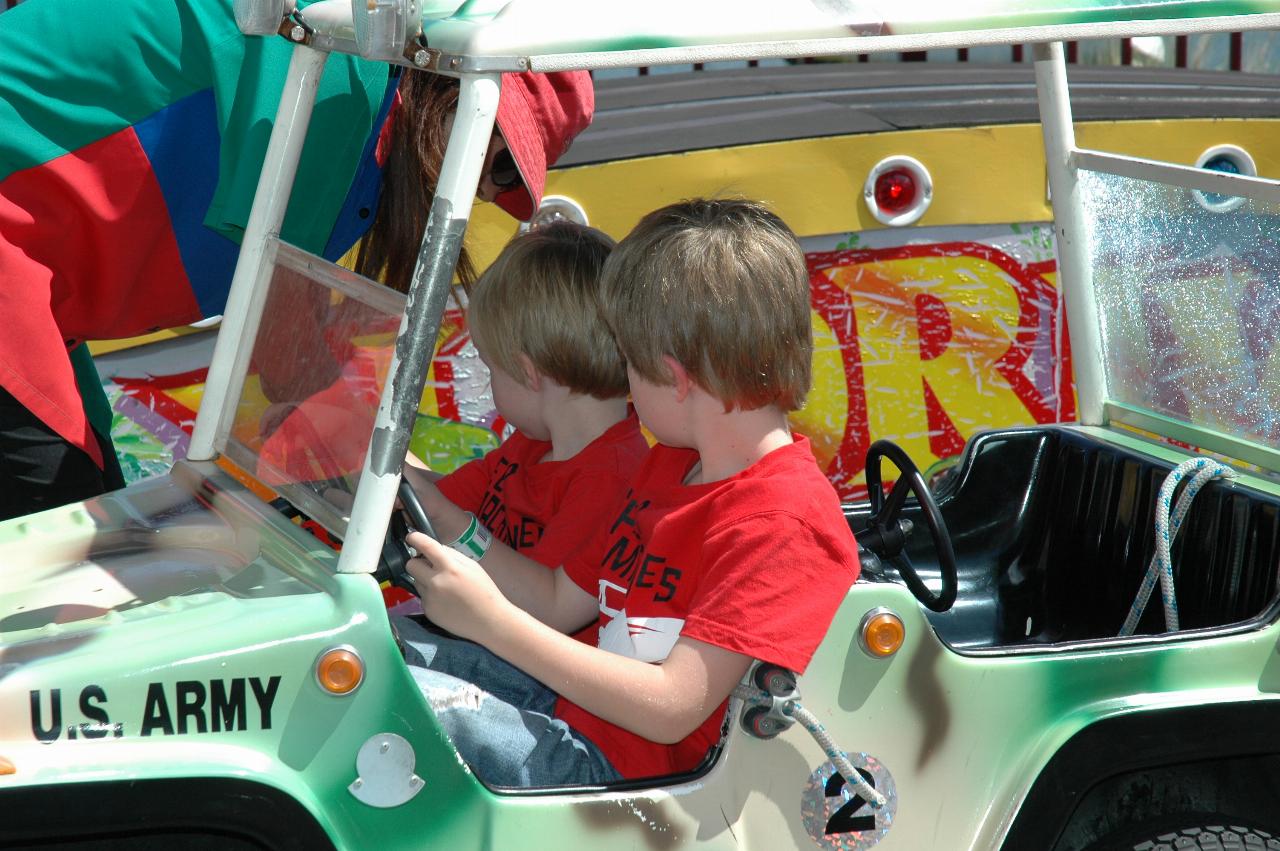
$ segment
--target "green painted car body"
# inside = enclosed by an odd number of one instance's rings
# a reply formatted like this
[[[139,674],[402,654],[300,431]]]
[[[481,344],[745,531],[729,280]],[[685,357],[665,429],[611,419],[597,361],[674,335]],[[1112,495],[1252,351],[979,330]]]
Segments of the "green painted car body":
[[[1270,421],[1197,415],[1213,401],[1192,384],[1187,403],[1141,408],[1137,380],[1126,385],[1106,369],[1134,377],[1151,341],[1117,348],[1133,256],[1089,277],[1090,314],[1069,293],[1083,275],[1068,246],[1062,262],[1077,368],[1110,375],[1115,397],[1083,381],[1082,424],[981,434],[935,489],[959,561],[959,597],[951,612],[929,613],[896,577],[893,555],[869,560],[798,686],[799,701],[889,800],[880,811],[848,792],[820,744],[798,723],[765,740],[742,728],[740,701],[732,704],[722,745],[691,775],[588,789],[494,790],[474,776],[443,735],[403,661],[370,563],[354,569],[210,460],[180,461],[169,474],[91,500],[0,524],[0,845],[228,846],[469,849],[682,848],[1086,849],[1153,825],[1163,831],[1221,815],[1274,827],[1280,732],[1280,495]],[[538,8],[523,0],[498,15],[500,3],[422,12],[435,64],[456,52],[461,72],[619,64],[716,54],[768,55],[804,39],[832,54],[848,49],[910,49],[893,38],[1044,41],[1046,30],[995,33],[998,26],[1059,27],[1051,33],[1164,31],[1179,19],[1187,29],[1269,23],[1280,3],[1187,3],[1099,6],[1087,14],[1043,8],[1032,20],[1017,2],[932,28],[920,24],[935,4],[910,4],[917,26],[889,22],[856,4],[793,4],[824,24],[766,39],[743,14],[743,32],[712,43],[694,21],[686,33],[622,37],[589,29],[562,36],[550,24],[510,41]],[[1135,638],[1115,635],[1153,549],[1151,525],[1160,480],[1194,451],[1119,426],[1136,426],[1250,461],[1198,497],[1210,507],[1190,516],[1176,555],[1183,592],[1183,630],[1164,632],[1154,602]],[[357,494],[387,473],[376,469],[396,407],[392,379],[366,425],[370,450]],[[362,662],[359,684],[343,694],[323,687],[317,663],[335,649],[350,651]],[[888,657],[869,652],[862,626],[881,611],[897,615],[906,637]],[[246,450],[229,415],[219,448],[250,471],[266,456],[261,445]],[[932,584],[939,575],[935,543],[918,531],[905,552]],[[313,487],[294,504],[331,513],[336,526],[358,523]],[[1243,395],[1264,409],[1280,392],[1264,369]],[[353,45],[350,19],[328,32],[333,50]],[[1065,225],[1092,214],[1086,206],[1057,220],[1059,247],[1072,238]],[[346,294],[364,286],[335,270],[325,285]],[[1092,344],[1104,351],[1107,367],[1081,366]],[[1075,318],[1103,316],[1091,338]],[[549,16],[557,24],[581,4],[566,3]],[[868,510],[850,505],[850,522],[860,529]],[[851,36],[842,16],[871,22]],[[393,342],[399,359],[412,319]],[[1254,318],[1245,346],[1267,326]]]

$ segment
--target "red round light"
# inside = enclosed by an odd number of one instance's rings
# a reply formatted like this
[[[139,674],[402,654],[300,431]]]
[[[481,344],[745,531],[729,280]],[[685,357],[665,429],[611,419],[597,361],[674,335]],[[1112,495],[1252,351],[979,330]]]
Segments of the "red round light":
[[[895,168],[884,172],[876,177],[874,187],[874,196],[878,208],[887,214],[896,215],[912,207],[917,197],[917,189],[915,177],[907,169]]]

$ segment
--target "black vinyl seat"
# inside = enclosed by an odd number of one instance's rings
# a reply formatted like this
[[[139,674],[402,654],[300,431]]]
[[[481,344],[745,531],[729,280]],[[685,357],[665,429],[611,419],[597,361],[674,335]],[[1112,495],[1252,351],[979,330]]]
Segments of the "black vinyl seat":
[[[1154,551],[1154,509],[1159,488],[1174,465],[1096,440],[1078,429],[1048,426],[987,432],[973,437],[962,459],[937,489],[936,497],[953,540],[959,571],[959,596],[951,612],[928,615],[941,638],[956,649],[1046,644],[1113,637],[1118,633]],[[1280,563],[1280,498],[1222,479],[1209,484],[1197,495],[1172,551],[1181,625],[1183,630],[1226,625],[1259,616],[1276,596]],[[927,582],[938,573],[929,535],[917,524],[905,551]],[[1157,588],[1138,627],[1139,634],[1164,632],[1162,605]],[[850,506],[846,512],[855,529],[861,528],[866,506]],[[879,574],[869,569],[867,579],[897,581],[897,573],[887,565]],[[910,518],[919,510],[909,505],[905,515]]]

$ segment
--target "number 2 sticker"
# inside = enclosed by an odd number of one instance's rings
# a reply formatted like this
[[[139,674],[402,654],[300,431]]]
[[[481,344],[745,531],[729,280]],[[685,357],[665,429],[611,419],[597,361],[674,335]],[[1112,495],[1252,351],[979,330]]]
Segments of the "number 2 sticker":
[[[897,807],[897,792],[892,776],[878,760],[864,753],[848,754],[849,761],[865,782],[885,796],[887,804],[878,811],[856,793],[856,786],[847,782],[831,761],[825,762],[811,773],[802,795],[801,812],[806,830],[819,847],[831,851],[861,851],[877,844],[889,832]]]

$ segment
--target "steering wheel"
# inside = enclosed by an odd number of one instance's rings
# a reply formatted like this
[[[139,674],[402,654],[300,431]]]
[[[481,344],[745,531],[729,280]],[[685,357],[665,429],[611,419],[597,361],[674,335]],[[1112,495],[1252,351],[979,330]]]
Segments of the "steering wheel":
[[[958,589],[957,567],[952,543],[940,510],[918,468],[900,447],[888,440],[882,439],[874,442],[868,450],[866,458],[866,479],[872,513],[864,530],[856,535],[860,544],[887,559],[901,553],[912,524],[901,516],[906,497],[909,493],[915,495],[920,505],[938,556],[942,582],[941,592],[936,595],[930,591],[907,559],[899,560],[895,565],[909,589],[922,605],[934,612],[944,612],[950,609],[955,601]],[[892,490],[886,499],[882,486],[881,461],[887,457],[901,472]]]
[[[393,511],[383,545],[379,568],[374,576],[378,581],[386,580],[416,596],[419,592],[407,570],[407,563],[414,556],[404,539],[411,529],[423,532],[429,536],[438,539],[417,495],[407,480],[402,477],[397,491],[403,507]]]

